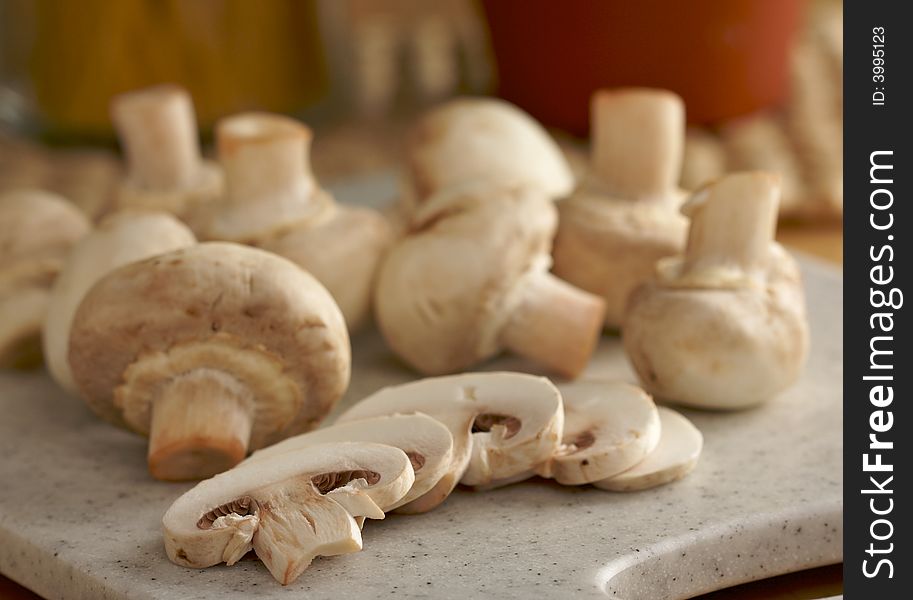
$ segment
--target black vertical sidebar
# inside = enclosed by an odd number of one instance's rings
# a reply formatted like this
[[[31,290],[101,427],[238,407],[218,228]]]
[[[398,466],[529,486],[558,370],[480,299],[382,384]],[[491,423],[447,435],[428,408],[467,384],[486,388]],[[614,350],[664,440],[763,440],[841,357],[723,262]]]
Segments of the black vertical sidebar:
[[[913,129],[911,83],[913,64],[913,22],[907,17],[911,5],[905,2],[846,0],[844,7],[844,291],[844,511],[844,596],[850,600],[909,598],[913,587],[913,560],[909,494],[900,490],[911,490],[911,456],[913,452],[913,409],[913,372],[908,337],[913,336],[905,303],[913,301],[909,284],[913,270],[908,239],[913,233],[909,204],[913,201]]]

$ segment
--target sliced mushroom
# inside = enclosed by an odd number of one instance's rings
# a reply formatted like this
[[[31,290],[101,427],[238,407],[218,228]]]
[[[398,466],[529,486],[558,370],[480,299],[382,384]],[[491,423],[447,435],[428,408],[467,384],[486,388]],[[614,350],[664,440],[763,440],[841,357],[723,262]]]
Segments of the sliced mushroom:
[[[361,401],[339,417],[338,423],[391,414],[421,412],[429,415],[446,425],[453,437],[453,459],[448,473],[429,492],[400,508],[401,513],[418,513],[428,511],[443,502],[458,482],[471,486],[490,487],[515,481],[519,477],[527,477],[557,450],[564,419],[561,396],[549,379],[519,373],[493,372],[489,373],[473,373],[425,379],[382,389]]]
[[[774,241],[779,190],[777,177],[761,172],[732,174],[697,192],[683,208],[692,220],[685,255],[666,259],[658,263],[658,279],[641,287],[631,297],[623,330],[624,349],[648,392],[660,398],[698,407],[728,409],[747,407],[768,400],[797,380],[808,352],[808,329],[801,278],[795,261]]]
[[[553,203],[542,193],[531,188],[482,183],[453,187],[428,200],[414,215],[411,232],[391,249],[379,273],[375,301],[376,322],[392,350],[411,366],[427,376],[463,371],[506,348],[560,374],[573,378],[584,369],[601,332],[604,306],[600,298],[577,289],[548,273],[550,242],[555,230],[556,213]]]
[[[431,110],[417,122],[410,134],[406,152],[412,191],[404,197],[420,204],[436,193],[453,186],[480,181],[506,182],[529,186],[552,198],[560,198],[570,193],[574,185],[574,177],[559,147],[542,126],[520,109],[505,101],[488,98],[458,98]]]
[[[681,168],[685,126],[683,101],[672,92],[644,89],[622,89],[598,92],[592,100],[592,175],[576,193],[559,205],[560,221],[553,252],[555,274],[574,285],[601,296],[606,301],[606,326],[620,327],[629,294],[641,283],[652,277],[655,262],[660,258],[676,254],[683,247],[688,221],[677,211],[685,195],[677,187]]]
[[[148,461],[151,474],[160,479],[197,479],[217,473],[238,463],[248,451],[314,428],[344,393],[350,374],[350,347],[342,315],[325,289],[312,277],[287,260],[264,251],[229,243],[204,243],[118,268],[97,282],[85,296],[73,320],[69,344],[69,364],[81,394],[92,409],[107,420],[150,437]]]
[[[162,85],[120,95],[113,100],[111,108],[112,117],[126,156],[128,172],[117,193],[117,205],[124,207],[135,207],[167,211],[173,213],[196,229],[197,213],[219,198],[223,184],[222,173],[216,164],[201,157],[196,120],[191,97],[186,90],[174,85]]]
[[[411,487],[414,476],[409,459],[399,448],[362,442],[325,444],[288,452],[240,466],[200,483],[175,501],[163,517],[165,550],[171,562],[190,568],[204,568],[224,562],[231,566],[252,549],[282,585],[292,583],[317,556],[331,556],[359,551],[362,547],[360,529],[355,519],[359,517],[384,519],[384,508],[397,502]]]
[[[168,213],[135,209],[124,209],[107,217],[93,230],[75,245],[51,291],[43,333],[43,344],[46,366],[57,383],[67,391],[76,394],[77,390],[68,361],[69,337],[74,315],[83,297],[96,281],[109,272],[123,265],[194,244],[196,239],[187,227]]]
[[[44,191],[32,189],[20,189],[0,194],[0,367],[25,367],[40,363],[40,331],[47,312],[50,288],[72,246],[90,230],[90,224],[82,212],[64,198]]]
[[[661,426],[657,409],[651,397],[639,388],[628,384],[596,381],[585,381],[561,386],[565,410],[565,419],[561,445],[551,460],[541,466],[538,472],[541,476],[552,478],[565,485],[579,485],[599,481],[620,473],[643,461],[656,447],[660,439]]]
[[[210,217],[203,237],[257,245],[288,258],[311,273],[326,286],[342,310],[350,329],[358,328],[369,314],[375,271],[386,249],[392,241],[392,231],[386,219],[373,209],[340,205],[317,183],[310,169],[309,154],[312,133],[306,126],[290,118],[262,113],[246,113],[224,119],[217,126],[219,155],[226,172],[226,197]]]
[[[415,475],[413,486],[403,498],[383,510],[391,510],[422,496],[436,485],[450,470],[453,459],[453,438],[448,428],[432,417],[419,413],[375,417],[340,423],[286,439],[276,444],[257,451],[241,464],[268,459],[287,452],[329,442],[355,441],[380,443],[400,448],[410,459]]]
[[[681,479],[693,470],[697,463],[703,446],[703,435],[684,415],[665,407],[658,407],[662,432],[657,446],[647,457],[635,466],[608,479],[594,482],[595,487],[612,491],[637,491],[651,488]]]

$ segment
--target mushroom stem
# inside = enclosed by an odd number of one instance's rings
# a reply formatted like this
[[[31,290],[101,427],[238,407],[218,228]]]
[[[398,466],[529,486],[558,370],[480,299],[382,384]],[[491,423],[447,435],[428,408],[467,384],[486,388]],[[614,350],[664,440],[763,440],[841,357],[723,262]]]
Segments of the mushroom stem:
[[[304,203],[308,200],[315,185],[310,169],[309,154],[312,133],[310,129],[294,119],[265,113],[245,113],[225,119],[217,125],[217,140],[219,155],[225,169],[228,201],[235,204],[245,204],[267,198],[295,199]]]
[[[774,240],[780,187],[778,176],[759,171],[740,173],[728,176],[701,190],[691,197],[683,207],[682,212],[691,218],[691,222],[685,254],[682,275],[691,275],[735,268],[745,273],[753,273],[767,266],[770,243]]]
[[[112,103],[112,117],[126,155],[131,177],[142,186],[155,189],[178,189],[191,185],[201,169],[201,155],[194,109],[189,94],[178,86],[165,85],[119,95]]]
[[[676,189],[683,159],[685,122],[683,101],[677,95],[663,90],[643,89],[602,90],[594,94],[591,103],[591,121],[592,165],[595,173],[611,194],[622,199],[638,200],[664,197]]]
[[[232,377],[221,372],[210,369],[197,369],[171,381],[153,405],[148,453],[148,466],[154,477],[165,480],[187,480],[207,478],[232,467],[246,456],[253,423],[251,404],[248,391]]]
[[[557,278],[549,273],[533,274],[523,286],[521,299],[501,332],[501,339],[505,347],[566,377],[574,378],[584,369],[602,330],[605,308],[605,304],[602,298],[579,289]]]

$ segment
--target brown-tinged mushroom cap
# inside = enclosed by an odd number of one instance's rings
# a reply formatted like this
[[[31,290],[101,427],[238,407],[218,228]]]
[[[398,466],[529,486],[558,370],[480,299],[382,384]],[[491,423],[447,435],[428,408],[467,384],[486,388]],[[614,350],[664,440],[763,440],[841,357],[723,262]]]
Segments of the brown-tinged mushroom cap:
[[[19,189],[0,194],[0,366],[23,366],[40,361],[40,341],[38,337],[45,317],[50,287],[58,273],[72,245],[89,231],[90,225],[83,213],[62,197],[45,191],[30,189]]]
[[[213,474],[240,462],[249,448],[255,449],[316,426],[345,391],[350,373],[350,347],[342,315],[324,287],[290,261],[264,251],[229,243],[205,243],[121,267],[96,283],[83,300],[75,316],[70,336],[69,361],[76,383],[89,406],[103,418],[150,436],[149,467],[158,478],[191,479]]]
[[[83,297],[96,281],[109,272],[123,265],[194,244],[196,240],[190,230],[173,216],[164,212],[135,209],[124,209],[108,216],[74,246],[51,290],[47,315],[43,329],[43,346],[46,365],[54,379],[68,392],[77,393],[68,360],[69,335],[74,315]]]
[[[578,381],[560,387],[565,409],[565,417],[561,446],[549,461],[541,466],[537,473],[566,485],[579,485],[601,480],[622,472],[639,463],[654,450],[660,438],[661,428],[657,409],[651,397],[638,387],[623,383],[599,381]]]
[[[683,102],[679,97],[668,91],[632,88],[596,92],[592,102],[592,172],[578,191],[559,206],[560,222],[553,253],[555,274],[578,287],[599,295],[606,301],[606,324],[611,327],[620,326],[628,296],[637,286],[651,277],[657,259],[677,253],[684,244],[688,221],[677,211],[685,196],[677,187],[681,166],[685,127]]]
[[[447,427],[430,416],[420,413],[374,417],[339,423],[286,439],[280,442],[257,451],[241,464],[272,458],[280,454],[324,443],[351,441],[380,443],[400,448],[409,456],[415,475],[415,481],[407,494],[390,506],[384,507],[385,511],[392,510],[420,497],[433,488],[452,469],[453,455],[453,438]]]
[[[119,206],[164,210],[192,220],[193,214],[218,198],[222,188],[222,174],[217,165],[201,157],[196,119],[191,98],[187,91],[175,85],[161,85],[119,95],[112,100],[111,115],[126,156],[128,172],[116,195]]]
[[[391,249],[379,273],[375,301],[377,322],[389,345],[404,360],[423,374],[442,374],[463,370],[508,348],[564,375],[575,376],[586,364],[598,338],[602,319],[602,303],[598,298],[569,286],[548,274],[550,241],[554,232],[556,215],[553,203],[539,191],[527,187],[475,184],[448,189],[432,198],[415,213],[411,232]]]
[[[363,400],[339,417],[338,424],[377,416],[420,412],[430,415],[448,427],[453,437],[453,460],[449,473],[433,488],[421,497],[401,508],[401,512],[412,513],[425,512],[443,502],[458,482],[473,486],[493,487],[531,476],[538,466],[549,459],[558,448],[564,415],[561,397],[557,389],[548,379],[520,373],[488,372],[429,378],[382,389]]]
[[[357,518],[384,519],[384,509],[398,501],[411,487],[414,477],[409,458],[398,448],[379,444],[352,442],[324,444],[293,451],[242,465],[202,482],[176,500],[163,517],[165,549],[171,562],[190,568],[203,568],[223,562],[232,565],[252,549],[282,585],[293,582],[317,556],[330,556],[361,551],[362,541]]]
[[[520,109],[505,101],[488,98],[458,98],[433,109],[417,122],[410,135],[407,150],[408,167],[417,201],[421,203],[436,192],[452,186],[478,181],[505,181],[533,187],[550,198],[560,198],[570,193],[574,185],[574,178],[561,150],[541,125]]]
[[[641,286],[630,298],[622,335],[625,349],[646,390],[660,398],[704,408],[741,408],[767,401],[799,378],[808,350],[808,330],[801,278],[796,263],[773,239],[776,218],[778,189],[777,178],[764,173],[741,173],[728,176],[695,194],[685,207],[693,217],[685,255],[665,259],[658,264],[659,279]]]

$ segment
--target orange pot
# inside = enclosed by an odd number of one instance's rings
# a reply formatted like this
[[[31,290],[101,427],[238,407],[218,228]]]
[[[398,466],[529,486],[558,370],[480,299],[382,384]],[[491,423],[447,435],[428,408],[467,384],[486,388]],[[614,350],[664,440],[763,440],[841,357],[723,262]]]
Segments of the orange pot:
[[[690,122],[710,123],[744,114],[779,103],[786,93],[788,56],[801,11],[803,0],[527,0],[520,2],[484,0],[498,72],[500,96],[522,107],[546,124],[584,135],[588,128],[589,96],[599,88],[619,86],[648,86],[672,89],[685,99]]]

